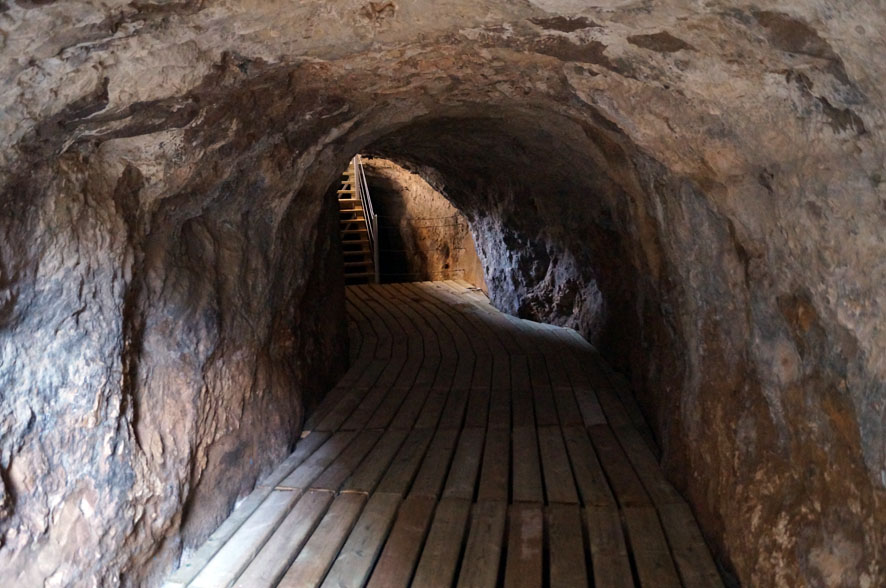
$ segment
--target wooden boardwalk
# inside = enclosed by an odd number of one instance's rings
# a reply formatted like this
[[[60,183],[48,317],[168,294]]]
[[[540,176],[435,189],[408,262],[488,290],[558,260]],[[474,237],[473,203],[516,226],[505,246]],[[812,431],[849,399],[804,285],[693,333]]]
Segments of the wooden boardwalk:
[[[662,475],[639,410],[589,344],[571,330],[524,321],[496,312],[484,295],[463,282],[348,286],[352,365],[348,372],[309,420],[294,453],[277,467],[168,581],[166,586],[219,587],[479,587],[484,586],[533,587],[710,587],[723,585],[689,507]]]

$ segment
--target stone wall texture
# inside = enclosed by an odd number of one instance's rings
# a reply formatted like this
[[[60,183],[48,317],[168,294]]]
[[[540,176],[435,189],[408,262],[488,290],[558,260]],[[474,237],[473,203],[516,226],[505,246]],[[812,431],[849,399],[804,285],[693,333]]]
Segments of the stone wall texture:
[[[421,175],[469,218],[494,304],[506,311],[577,328],[629,377],[661,447],[663,466],[690,502],[724,569],[746,586],[881,586],[886,584],[886,140],[886,14],[879,2],[675,0],[367,1],[182,0],[173,2],[0,0],[0,586],[156,586],[186,546],[197,544],[295,439],[303,412],[336,377],[346,348],[335,213],[326,195],[353,154],[364,150],[390,159]]]

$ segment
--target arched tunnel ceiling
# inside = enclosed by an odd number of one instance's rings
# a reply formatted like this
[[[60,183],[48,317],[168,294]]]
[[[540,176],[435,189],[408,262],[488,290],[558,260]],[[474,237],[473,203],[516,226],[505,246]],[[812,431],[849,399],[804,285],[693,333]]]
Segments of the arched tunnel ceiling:
[[[881,582],[886,506],[886,332],[883,322],[886,247],[883,169],[886,24],[875,3],[604,2],[332,1],[33,2],[0,0],[0,381],[6,397],[0,415],[0,583],[111,581],[155,585],[187,545],[199,542],[296,436],[302,412],[340,372],[345,333],[333,210],[322,198],[351,155],[367,148],[411,165],[471,215],[494,301],[506,310],[578,327],[627,373],[662,446],[664,464],[693,507],[721,561],[745,584],[876,585]]]

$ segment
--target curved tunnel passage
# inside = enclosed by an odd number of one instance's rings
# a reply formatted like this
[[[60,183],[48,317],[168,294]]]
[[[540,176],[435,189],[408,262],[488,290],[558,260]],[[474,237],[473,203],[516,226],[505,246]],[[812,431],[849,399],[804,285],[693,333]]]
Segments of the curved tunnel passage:
[[[645,422],[629,391],[585,340],[572,330],[518,319],[496,311],[483,294],[465,282],[447,281],[392,285],[348,286],[347,301],[352,345],[350,369],[310,418],[294,453],[281,463],[168,582],[169,588],[359,586],[375,588],[453,586],[661,586],[713,587],[723,584],[690,510],[659,469]]]
[[[336,0],[325,3],[70,3],[0,2],[2,101],[0,144],[0,380],[5,395],[0,420],[0,584],[39,585],[45,581],[155,585],[174,567],[183,549],[200,544],[264,473],[291,449],[308,407],[315,406],[346,369],[346,321],[334,213],[324,195],[352,153],[368,150],[412,166],[471,217],[494,304],[507,311],[578,328],[626,375],[662,452],[662,469],[689,502],[718,559],[746,585],[876,585],[881,582],[886,506],[886,422],[882,284],[886,280],[882,164],[883,61],[872,31],[882,29],[882,15],[865,2],[826,11],[817,1],[771,11],[723,4],[592,7],[556,0],[519,3],[437,2],[352,10]]]

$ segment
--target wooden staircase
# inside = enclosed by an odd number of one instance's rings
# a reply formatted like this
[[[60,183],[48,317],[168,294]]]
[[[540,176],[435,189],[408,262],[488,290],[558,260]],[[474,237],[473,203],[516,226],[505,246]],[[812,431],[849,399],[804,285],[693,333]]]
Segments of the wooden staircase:
[[[340,229],[344,266],[345,284],[372,283],[376,281],[376,272],[368,223],[366,213],[358,191],[357,171],[354,158],[351,163],[343,175],[341,188],[337,192],[339,204],[340,220]]]

